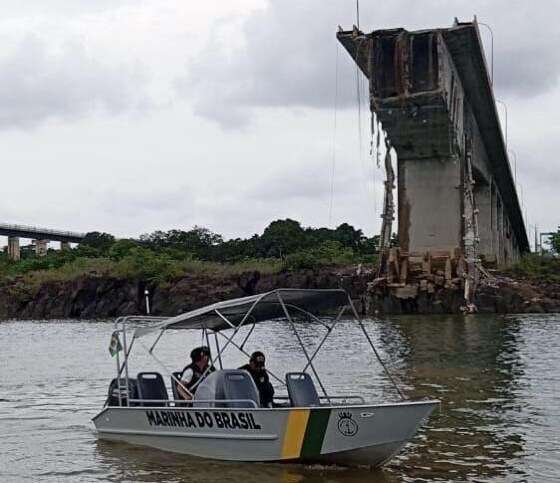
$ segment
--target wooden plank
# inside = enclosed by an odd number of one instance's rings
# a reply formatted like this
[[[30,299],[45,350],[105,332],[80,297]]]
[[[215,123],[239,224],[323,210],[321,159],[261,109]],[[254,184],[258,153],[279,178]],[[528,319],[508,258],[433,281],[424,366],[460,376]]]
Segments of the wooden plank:
[[[463,277],[465,272],[465,260],[463,255],[461,255],[457,263],[457,270],[456,270],[458,278],[459,277]]]
[[[400,299],[406,299],[415,298],[418,294],[418,285],[414,284],[405,284],[404,286],[396,289],[395,292],[395,296]]]
[[[399,280],[400,278],[401,283],[406,283],[408,278],[408,266],[409,268],[408,262],[408,258],[405,257],[401,259],[401,264],[400,275]]]
[[[389,268],[391,271],[391,275],[392,279],[396,279],[398,280],[400,279],[399,274],[399,270],[398,249],[396,248],[391,248],[389,252]]]
[[[452,276],[452,268],[451,259],[448,258],[446,261],[445,268],[445,277],[446,281],[447,281],[451,280]]]
[[[432,274],[431,273],[431,257],[430,252],[426,252],[425,256],[424,254],[423,266],[423,270],[426,275]]]

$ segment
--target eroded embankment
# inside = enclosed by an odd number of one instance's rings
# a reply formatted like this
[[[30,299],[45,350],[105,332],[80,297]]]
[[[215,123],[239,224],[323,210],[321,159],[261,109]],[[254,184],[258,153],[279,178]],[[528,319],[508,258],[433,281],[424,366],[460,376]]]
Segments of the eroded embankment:
[[[415,299],[399,299],[392,295],[378,291],[368,291],[368,285],[374,278],[372,273],[356,273],[355,267],[342,268],[330,268],[270,274],[262,274],[256,271],[224,276],[205,274],[188,275],[170,282],[150,283],[140,280],[122,279],[94,276],[84,276],[71,281],[59,282],[47,282],[39,286],[27,285],[20,279],[0,286],[0,319],[92,319],[145,313],[144,291],[148,287],[153,315],[174,315],[225,299],[250,295],[278,288],[345,288],[357,302],[357,309],[367,314],[436,313],[460,313],[463,303],[462,292],[441,287],[430,293],[421,291]],[[497,276],[482,283],[477,294],[476,303],[480,313],[529,313],[560,312],[560,284],[532,282],[501,276]]]
[[[517,278],[497,274],[481,281],[475,296],[475,305],[479,313],[547,313],[560,312],[560,284]],[[368,296],[368,312],[372,314],[404,314],[409,313],[432,314],[448,314],[461,313],[465,304],[463,291],[459,289],[450,289],[443,287],[437,287],[431,291],[419,291],[417,296],[413,298],[399,298],[385,290],[377,288],[369,291]]]
[[[198,274],[185,276],[170,282],[150,283],[141,280],[119,279],[108,277],[86,276],[65,282],[48,282],[38,286],[26,285],[21,279],[0,287],[0,319],[28,319],[79,318],[84,319],[105,318],[120,315],[145,314],[145,288],[149,290],[152,315],[174,315],[222,300],[264,292],[277,288],[345,288],[355,299],[366,292],[367,277],[357,276],[354,269],[320,269],[268,274],[262,274],[256,271],[233,275]]]

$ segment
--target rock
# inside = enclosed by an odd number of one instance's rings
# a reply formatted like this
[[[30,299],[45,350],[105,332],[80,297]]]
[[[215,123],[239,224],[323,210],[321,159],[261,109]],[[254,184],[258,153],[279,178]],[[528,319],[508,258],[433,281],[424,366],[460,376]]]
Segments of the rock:
[[[234,275],[187,274],[179,279],[161,283],[103,277],[95,274],[64,282],[48,282],[38,287],[26,285],[22,276],[0,285],[0,319],[17,318],[41,319],[46,318],[108,318],[120,315],[145,314],[144,289],[149,289],[151,306],[153,315],[174,315],[221,300],[265,292],[277,288],[344,288],[358,304],[360,311],[366,311],[372,314],[390,314],[413,313],[425,314],[444,313],[459,313],[464,302],[462,289],[458,287],[444,286],[446,282],[437,275],[427,279],[412,292],[400,290],[396,295],[387,288],[384,279],[375,279],[375,271],[362,270],[361,274],[357,274],[353,266],[343,269],[327,268],[266,274],[255,271]],[[497,276],[482,282],[477,292],[475,302],[479,313],[539,313],[560,311],[560,283],[532,284],[524,280],[516,280],[509,277]]]
[[[531,304],[526,307],[524,312],[527,313],[546,313],[546,311],[541,304]]]

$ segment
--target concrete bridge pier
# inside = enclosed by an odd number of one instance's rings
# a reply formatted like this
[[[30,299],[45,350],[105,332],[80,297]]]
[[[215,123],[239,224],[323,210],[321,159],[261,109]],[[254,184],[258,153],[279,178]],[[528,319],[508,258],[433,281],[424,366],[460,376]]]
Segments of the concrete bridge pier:
[[[480,240],[479,251],[486,264],[507,266],[517,261],[522,250],[519,245],[507,213],[504,208],[504,203],[493,179],[489,181],[480,179],[476,181],[474,192],[478,210],[478,231]]]
[[[71,247],[70,242],[62,241],[60,243],[60,250],[63,251],[67,251],[71,249]]]
[[[477,205],[478,213],[478,223],[479,245],[480,253],[484,258],[485,263],[490,264],[497,264],[496,253],[494,242],[494,232],[496,231],[495,208],[492,203],[495,202],[495,195],[493,198],[492,184],[485,181],[476,180],[474,187],[474,194]]]
[[[19,261],[21,257],[20,246],[20,241],[19,237],[9,236],[8,239],[8,256],[10,260],[15,261]]]
[[[43,257],[47,255],[48,241],[49,240],[34,240],[33,242],[35,245],[35,252],[38,257]]]

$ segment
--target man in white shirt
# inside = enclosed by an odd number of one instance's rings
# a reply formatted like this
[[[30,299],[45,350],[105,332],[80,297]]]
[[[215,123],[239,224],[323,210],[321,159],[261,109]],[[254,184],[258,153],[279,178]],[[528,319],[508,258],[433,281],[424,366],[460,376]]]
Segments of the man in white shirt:
[[[201,380],[210,372],[214,371],[214,367],[209,367],[210,357],[210,349],[206,346],[201,346],[192,350],[190,355],[191,359],[191,363],[184,368],[180,378],[181,384],[176,386],[181,399],[187,400],[191,400]],[[188,391],[184,391],[183,385]]]

